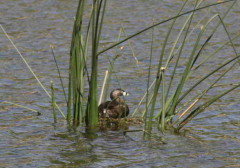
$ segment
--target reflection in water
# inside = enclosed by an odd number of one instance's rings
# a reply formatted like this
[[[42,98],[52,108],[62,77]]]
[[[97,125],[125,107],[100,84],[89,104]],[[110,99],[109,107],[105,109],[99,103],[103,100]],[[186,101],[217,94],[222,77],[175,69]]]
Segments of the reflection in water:
[[[93,134],[84,134],[84,128],[80,128],[74,131],[67,128],[63,120],[56,125],[54,130],[50,101],[45,95],[6,38],[0,32],[0,101],[10,101],[27,105],[43,114],[39,116],[20,108],[9,105],[0,106],[0,167],[139,167],[240,167],[240,112],[240,103],[239,89],[232,94],[226,96],[209,108],[187,126],[188,131],[185,136],[165,133],[164,138],[169,143],[163,144],[161,139],[153,138],[146,140],[142,137],[143,132],[129,132],[125,135],[123,130],[142,130],[141,124],[119,128],[119,124],[113,123],[101,128],[101,130]],[[56,100],[64,111],[66,104],[64,100],[50,48],[50,44],[55,47],[55,52],[61,71],[65,88],[67,85],[69,48],[73,21],[77,1],[60,0],[56,1],[41,1],[37,0],[25,1],[13,0],[9,1],[0,1],[1,22],[15,43],[45,86],[49,86],[52,79],[56,85]],[[101,47],[107,46],[117,39],[119,29],[122,25],[128,35],[134,33],[156,21],[168,18],[174,14],[183,1],[161,1],[157,0],[147,1],[132,1],[122,0],[120,1],[109,1],[106,17],[106,24],[103,28],[104,34]],[[120,86],[132,92],[128,99],[131,113],[137,105],[146,88],[149,48],[151,41],[151,35],[147,33],[132,39],[131,43],[139,62],[137,66],[126,43],[119,47],[124,46],[116,63],[115,71],[118,76],[118,81],[113,77],[112,86]],[[153,60],[152,64],[155,69],[159,57],[160,45],[164,39],[168,25],[166,24],[156,29]],[[227,27],[234,36],[238,34],[240,25],[239,9],[236,4],[227,20]],[[99,83],[101,83],[107,66],[108,56],[113,56],[112,51],[99,56],[99,61],[101,69],[99,75]],[[231,48],[227,48],[218,54],[217,59],[209,63],[210,69],[214,67],[212,63],[217,64],[226,59],[226,55],[230,57],[234,55]],[[227,39],[226,33],[219,29],[218,33],[211,39],[210,45],[218,46]],[[240,80],[239,70],[227,76],[225,80],[235,82]],[[175,30],[179,32],[183,20],[178,20]],[[213,10],[221,13],[225,11],[226,7],[222,6]],[[200,74],[196,74],[196,80],[204,73],[208,72],[208,68],[204,68]],[[188,53],[192,41],[183,52]],[[234,40],[238,51],[239,40]],[[178,73],[182,72],[183,68],[179,66]],[[213,90],[218,93],[224,88]],[[173,32],[173,40],[176,36],[176,32]],[[206,9],[206,15],[211,14]],[[210,47],[206,49],[212,51]],[[166,51],[171,50],[167,47]]]

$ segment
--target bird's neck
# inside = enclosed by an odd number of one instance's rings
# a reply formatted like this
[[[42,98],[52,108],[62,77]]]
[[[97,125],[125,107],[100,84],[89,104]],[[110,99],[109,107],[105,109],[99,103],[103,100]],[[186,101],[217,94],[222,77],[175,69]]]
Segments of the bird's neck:
[[[114,101],[120,103],[125,103],[124,99],[122,99],[119,97],[116,98],[111,101]]]

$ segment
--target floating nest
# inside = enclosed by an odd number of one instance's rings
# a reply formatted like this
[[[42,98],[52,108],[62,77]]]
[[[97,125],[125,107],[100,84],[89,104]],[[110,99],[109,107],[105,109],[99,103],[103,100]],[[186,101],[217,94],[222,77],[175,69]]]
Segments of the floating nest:
[[[107,118],[100,118],[99,121],[99,126],[100,130],[110,130],[114,131],[121,130],[128,130],[129,126],[140,126],[144,124],[144,120],[143,122],[142,118],[121,118],[117,119]]]

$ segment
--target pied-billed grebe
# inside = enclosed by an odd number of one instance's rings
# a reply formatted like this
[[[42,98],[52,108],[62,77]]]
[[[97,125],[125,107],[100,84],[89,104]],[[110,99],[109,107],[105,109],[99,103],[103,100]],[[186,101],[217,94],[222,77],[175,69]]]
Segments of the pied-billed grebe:
[[[128,116],[129,112],[129,110],[128,106],[125,102],[124,99],[121,98],[121,96],[127,96],[128,94],[128,93],[121,89],[114,89],[110,94],[111,101],[108,101],[103,103],[99,105],[98,109],[99,117],[102,118],[122,118]]]

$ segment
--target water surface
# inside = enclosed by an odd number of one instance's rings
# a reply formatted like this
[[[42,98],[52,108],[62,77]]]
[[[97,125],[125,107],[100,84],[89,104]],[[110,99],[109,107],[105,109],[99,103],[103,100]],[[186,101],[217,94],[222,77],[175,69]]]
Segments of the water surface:
[[[0,105],[0,167],[105,167],[227,167],[240,167],[240,104],[240,98],[239,89],[222,98],[187,125],[187,131],[186,135],[165,134],[164,139],[168,142],[164,144],[158,139],[144,140],[141,132],[123,134],[123,130],[113,131],[100,131],[93,135],[85,135],[83,127],[76,131],[69,130],[62,120],[54,128],[50,104],[50,100],[39,86],[3,33],[0,33],[0,101],[10,101],[25,105],[41,112],[40,117],[35,113],[10,105]],[[67,87],[67,79],[68,59],[73,21],[78,0],[71,1],[63,0],[21,0],[0,1],[1,23],[9,34],[11,38],[24,56],[45,86],[49,89],[50,81],[54,81],[56,89],[57,99],[62,109],[66,110],[63,94],[62,94],[57,72],[50,48],[53,44],[65,85]],[[102,48],[117,40],[119,29],[123,26],[127,34],[132,34],[153,23],[172,17],[183,2],[179,0],[173,1],[144,0],[118,1],[109,1],[101,46]],[[147,73],[147,68],[150,50],[151,31],[134,38],[131,42],[139,63],[138,66],[126,42],[116,48],[121,56],[116,63],[115,69],[119,80],[113,79],[111,88],[121,87],[129,91],[132,95],[126,98],[132,112],[146,89]],[[153,72],[156,71],[157,61],[159,57],[160,48],[169,24],[165,24],[155,29],[155,50],[153,56]],[[240,27],[239,6],[236,4],[226,21],[231,37],[239,33]],[[234,52],[230,46],[222,50],[214,60],[209,62],[209,66],[198,73],[197,79],[212,68],[226,60],[226,55],[233,58]],[[105,71],[108,67],[107,58],[112,57],[114,52],[110,51],[100,56],[99,89]],[[206,50],[210,51],[228,38],[221,26],[210,43],[211,47]],[[230,4],[226,4],[197,14],[200,19],[203,14],[210,16],[217,12],[223,13]],[[236,83],[240,80],[239,71],[236,69],[223,80]],[[169,44],[173,41],[181,27],[182,19],[178,20]],[[239,38],[234,41],[237,52],[240,52]],[[189,41],[189,48],[185,49],[186,55],[190,50],[194,36]],[[210,94],[214,95],[225,88],[214,89]],[[142,125],[137,126],[130,126],[129,129],[140,129]],[[194,3],[192,1],[185,10],[191,9]],[[200,31],[199,26],[194,33]],[[179,75],[183,69],[179,67]],[[120,51],[121,46],[125,48]]]

